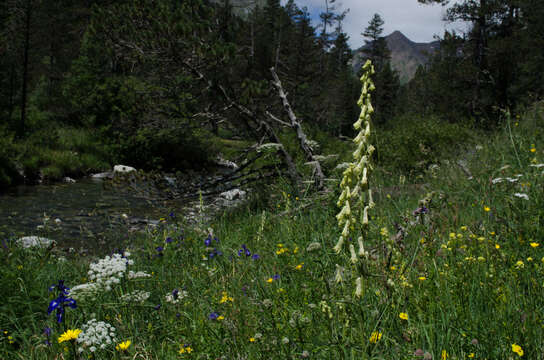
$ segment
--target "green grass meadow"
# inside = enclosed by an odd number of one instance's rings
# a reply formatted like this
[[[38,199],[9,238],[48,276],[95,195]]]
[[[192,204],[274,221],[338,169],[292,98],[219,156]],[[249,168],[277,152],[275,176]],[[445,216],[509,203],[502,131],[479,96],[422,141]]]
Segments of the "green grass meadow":
[[[462,153],[453,158],[436,162],[415,176],[378,167],[369,181],[375,192],[376,207],[372,211],[365,247],[370,256],[360,259],[364,269],[362,297],[355,297],[355,280],[347,252],[335,253],[333,249],[341,230],[336,223],[338,186],[333,184],[325,194],[292,195],[286,186],[276,185],[263,197],[215,218],[212,222],[189,227],[180,214],[165,214],[160,226],[143,234],[130,235],[130,242],[124,245],[132,262],[118,275],[119,281],[79,299],[74,309],[65,301],[63,321],[57,322],[58,307],[48,315],[48,306],[62,291],[48,288],[62,280],[67,287],[90,282],[89,266],[99,258],[81,258],[54,250],[25,250],[17,248],[10,239],[4,239],[0,254],[2,265],[0,305],[0,359],[478,359],[543,359],[544,344],[544,122],[540,107],[519,116],[506,117],[501,129],[489,134],[475,134]],[[72,340],[58,342],[64,331],[79,329],[92,318],[115,327],[111,341],[91,352],[91,346]],[[128,271],[143,271],[151,276],[129,279]],[[424,205],[429,212],[414,216],[414,211]],[[127,349],[115,345],[131,340]],[[135,299],[136,294],[145,294],[146,300]]]

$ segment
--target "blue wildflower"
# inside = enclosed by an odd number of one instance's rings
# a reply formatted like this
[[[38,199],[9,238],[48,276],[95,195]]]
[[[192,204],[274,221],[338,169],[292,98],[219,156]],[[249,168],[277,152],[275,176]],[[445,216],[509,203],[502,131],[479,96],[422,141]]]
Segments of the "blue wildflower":
[[[68,295],[69,293],[69,288],[64,285],[64,280],[59,280],[57,284],[52,285],[52,286],[47,290],[52,291],[56,288],[59,292],[65,294],[63,295]]]
[[[210,258],[213,258],[217,256],[221,256],[224,254],[221,251],[216,248],[214,248],[213,251],[210,252],[209,255]]]
[[[179,291],[178,289],[174,289],[172,292],[172,296],[174,300],[177,300],[179,296]]]
[[[51,315],[53,311],[57,310],[57,323],[61,323],[64,317],[65,308],[66,306],[70,307],[75,310],[76,306],[76,301],[70,297],[66,297],[67,293],[64,292],[69,288],[64,287],[61,292],[57,298],[49,303],[49,307],[47,309],[47,315]]]
[[[158,310],[156,311],[160,310],[161,306],[161,304],[159,304],[155,306],[154,309],[154,310]]]
[[[219,313],[215,312],[213,312],[209,314],[208,317],[211,320],[217,320],[218,316],[219,318]]]
[[[257,260],[261,258],[260,257],[258,254],[253,254],[252,257],[253,260]]]
[[[167,237],[165,241],[167,244],[174,242],[172,241],[174,240],[170,237]]]
[[[212,235],[208,235],[208,237],[204,240],[204,244],[207,248],[208,247],[210,246],[212,241],[211,236]]]
[[[238,252],[238,256],[242,256],[244,253],[247,257],[251,256],[251,252],[250,251],[246,246],[245,244],[242,244],[242,250],[241,248]]]
[[[280,279],[280,275],[278,274],[273,275],[273,280],[279,280]]]

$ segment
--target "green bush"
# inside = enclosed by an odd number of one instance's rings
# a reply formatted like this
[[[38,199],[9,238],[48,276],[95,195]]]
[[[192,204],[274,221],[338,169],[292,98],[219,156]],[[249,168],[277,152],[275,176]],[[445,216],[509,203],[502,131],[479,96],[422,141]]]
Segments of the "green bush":
[[[403,171],[413,175],[424,172],[430,164],[437,164],[457,153],[473,141],[475,135],[474,131],[462,125],[447,123],[435,117],[418,118],[411,116],[406,116],[397,120],[390,129],[379,129],[373,133],[372,143],[377,147],[376,158],[378,164],[386,168]]]

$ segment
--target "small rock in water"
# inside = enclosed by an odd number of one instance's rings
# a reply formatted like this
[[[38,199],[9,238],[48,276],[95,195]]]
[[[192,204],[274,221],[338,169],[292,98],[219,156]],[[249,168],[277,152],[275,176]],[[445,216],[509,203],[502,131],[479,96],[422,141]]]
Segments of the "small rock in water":
[[[76,181],[72,178],[68,177],[64,177],[63,180],[64,183],[75,183]]]
[[[136,169],[132,167],[123,165],[115,165],[114,168],[114,173],[129,173],[135,171],[136,171]]]
[[[20,238],[16,241],[17,245],[22,247],[25,248],[38,247],[42,248],[49,247],[50,245],[55,243],[55,241],[47,238],[35,236],[28,236]]]

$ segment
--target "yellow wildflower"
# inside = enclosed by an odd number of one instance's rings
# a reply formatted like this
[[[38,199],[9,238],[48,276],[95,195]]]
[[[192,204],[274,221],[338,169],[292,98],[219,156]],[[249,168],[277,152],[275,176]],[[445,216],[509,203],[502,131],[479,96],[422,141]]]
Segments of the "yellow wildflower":
[[[421,282],[422,281],[426,280],[426,277],[425,276],[421,276],[418,278]]]
[[[522,357],[524,353],[522,347],[516,344],[512,344],[512,351],[516,353],[519,357]]]
[[[116,350],[121,351],[127,351],[127,350],[131,344],[131,341],[129,340],[125,340],[127,341],[122,342],[115,346]]]
[[[219,302],[221,304],[229,301],[232,302],[233,302],[233,298],[228,296],[228,293],[224,291],[222,293],[222,297]]]
[[[82,331],[83,330],[77,329],[73,330],[69,329],[61,335],[58,339],[58,343],[61,343],[65,341],[68,341],[77,339],[77,338]]]
[[[403,320],[408,320],[408,315],[409,314],[402,312],[399,314],[399,318]]]
[[[303,264],[305,263],[300,263],[302,264],[298,264],[295,268],[297,270],[301,270],[303,268]]]
[[[495,244],[495,248],[498,249],[500,249],[500,245],[499,244]]]
[[[442,350],[441,355],[441,360],[446,360],[448,356],[447,352],[446,350]]]
[[[475,356],[475,354],[474,353],[470,353],[468,356],[468,358],[474,358]]]
[[[372,343],[377,343],[382,337],[382,333],[380,332],[375,331],[373,332],[372,333],[370,339],[369,337],[369,342]]]
[[[183,354],[187,353],[190,354],[193,350],[190,346],[182,345],[180,345],[180,347],[179,354]]]
[[[489,212],[491,210],[490,207],[486,206],[484,206],[484,211]]]
[[[265,281],[267,281],[267,283],[272,283],[273,282],[273,278],[269,278]]]
[[[219,315],[217,318],[218,321],[224,320],[225,317],[223,315]]]
[[[252,337],[248,340],[251,342],[255,342],[255,338],[253,337]]]
[[[533,242],[531,242],[530,245],[531,247],[535,248],[539,246],[539,243]]]

